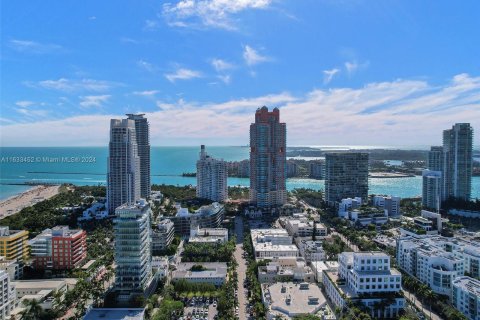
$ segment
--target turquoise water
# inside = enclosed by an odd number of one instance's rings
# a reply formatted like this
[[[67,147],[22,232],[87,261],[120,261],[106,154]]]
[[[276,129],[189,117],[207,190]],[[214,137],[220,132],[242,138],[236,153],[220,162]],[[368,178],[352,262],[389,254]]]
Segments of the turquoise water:
[[[108,149],[104,147],[64,147],[20,148],[2,147],[0,151],[0,200],[24,191],[30,187],[22,185],[5,185],[9,183],[20,183],[28,181],[63,183],[71,183],[79,185],[90,185],[105,184],[105,175],[107,168],[107,159]],[[196,185],[196,179],[191,177],[184,177],[178,176],[185,172],[194,172],[200,147],[152,147],[151,154],[151,165],[152,183],[160,184],[185,185]],[[421,177],[411,177],[407,178],[376,178],[370,179],[370,193],[381,194],[389,194],[404,197],[413,197],[421,194]],[[207,152],[216,158],[223,158],[229,161],[247,159],[249,155],[249,149],[245,147],[207,147]],[[324,181],[309,179],[287,179],[287,186],[289,190],[302,187],[310,188],[319,190],[324,188]],[[472,196],[480,198],[480,177],[473,177],[472,186]],[[249,186],[249,180],[245,178],[229,178],[229,185]],[[23,160],[32,162],[19,162]]]

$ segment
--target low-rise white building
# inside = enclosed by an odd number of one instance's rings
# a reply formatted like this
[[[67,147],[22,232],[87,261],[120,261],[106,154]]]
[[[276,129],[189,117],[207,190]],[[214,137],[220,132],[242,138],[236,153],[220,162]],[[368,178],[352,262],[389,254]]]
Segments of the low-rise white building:
[[[280,258],[272,258],[272,261],[268,262],[266,266],[262,266],[258,267],[258,278],[260,283],[265,283],[284,282],[291,281],[310,282],[314,282],[315,280],[314,274],[312,270],[306,263],[304,259],[292,257]]]
[[[376,207],[386,210],[389,217],[393,217],[401,215],[400,214],[400,205],[401,199],[400,197],[392,196],[374,196],[373,199],[373,205]]]
[[[220,262],[209,262],[201,263],[195,262],[197,263],[181,263],[177,265],[177,269],[173,272],[172,281],[174,282],[184,278],[187,282],[196,283],[207,283],[212,284],[218,287],[224,284],[226,280],[227,272],[227,264]],[[197,269],[200,265],[202,268]]]
[[[345,218],[350,220],[351,224],[358,224],[362,226],[368,226],[369,224],[382,225],[388,222],[388,216],[386,210],[378,209],[373,207],[369,207],[363,208],[363,207],[358,209],[354,209],[347,212]]]
[[[305,314],[315,314],[326,304],[326,300],[321,290],[316,284],[306,283],[278,282],[271,284],[266,283],[261,285],[262,293],[262,299],[267,311],[267,319],[270,320],[277,319],[278,317],[290,319],[298,315]]]
[[[342,199],[338,206],[338,216],[344,218],[348,217],[348,211],[350,211],[360,207],[362,204],[362,200],[359,196],[354,198],[350,198]]]
[[[219,244],[224,243],[228,241],[228,229],[224,228],[201,228],[197,226],[197,228],[191,228],[190,234],[189,243],[208,243],[213,244],[217,243]]]
[[[388,318],[397,317],[405,305],[405,300],[401,292],[401,274],[396,270],[390,268],[390,258],[387,254],[380,252],[344,252],[338,257],[339,265],[338,270],[330,270],[324,271],[323,277],[323,281],[327,295],[336,306],[343,308],[346,303],[346,299],[349,299],[353,302],[357,301],[363,304],[370,309],[371,316],[375,318]],[[391,301],[390,305],[383,308],[378,307],[379,303],[387,301]]]
[[[54,298],[54,292],[62,293],[62,297],[69,290],[73,289],[77,282],[77,279],[71,278],[65,278],[63,279],[28,280],[22,280],[13,282],[16,289],[17,298],[19,302],[17,307],[12,313],[18,314],[25,308],[23,302],[26,300],[37,300],[45,311],[53,308]]]
[[[298,248],[292,244],[292,237],[288,235],[287,231],[283,229],[251,229],[251,236],[256,260],[269,259],[276,257],[296,257],[299,255]]]
[[[322,224],[308,219],[306,215],[299,215],[298,217],[290,218],[285,218],[285,228],[290,236],[297,237],[312,237],[315,230],[315,237],[327,237],[327,228]]]
[[[452,281],[452,289],[451,300],[454,307],[462,313],[470,320],[480,320],[480,280],[471,278],[469,277],[463,276],[459,277]]]
[[[439,234],[442,230],[442,219],[441,214],[425,210],[422,210],[421,213],[421,217],[422,217],[431,221],[432,221],[432,229],[436,230]]]
[[[98,201],[93,203],[92,204],[88,209],[87,209],[83,211],[82,216],[78,218],[79,222],[83,221],[94,220],[101,220],[109,217],[108,210],[106,209],[105,202]]]
[[[323,241],[319,240],[315,240],[317,241],[302,239],[304,240],[302,240],[298,242],[299,252],[301,256],[305,259],[307,263],[309,263],[313,261],[320,261],[325,260],[326,255],[324,250],[323,249]]]

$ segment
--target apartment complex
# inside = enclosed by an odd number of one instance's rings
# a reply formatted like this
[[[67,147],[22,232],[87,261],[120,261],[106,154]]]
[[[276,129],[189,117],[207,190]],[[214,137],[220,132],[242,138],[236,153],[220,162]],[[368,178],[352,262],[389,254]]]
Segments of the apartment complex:
[[[220,228],[224,218],[225,210],[224,206],[216,202],[215,202],[210,205],[203,206],[194,213],[189,212],[188,208],[183,208],[179,205],[176,205],[177,212],[175,216],[171,216],[167,217],[174,223],[174,228],[175,234],[187,239],[190,235],[192,226],[194,227],[207,228]]]
[[[21,262],[25,260],[29,257],[28,242],[28,236],[29,232],[22,230],[10,230],[8,226],[2,226],[0,229],[0,256],[4,256],[8,260],[15,260]]]
[[[147,202],[143,198],[134,204],[126,204],[119,207],[115,210],[116,214],[114,221],[115,249],[115,262],[117,266],[115,272],[115,288],[117,295],[117,300],[121,303],[128,303],[133,298],[140,296],[147,296],[151,293],[153,281],[153,277],[151,261],[152,257],[151,250],[151,224],[150,222],[151,210]]]
[[[370,311],[371,316],[375,318],[390,318],[397,317],[405,306],[405,300],[401,292],[401,273],[397,270],[390,268],[390,258],[387,254],[380,252],[344,252],[339,255],[338,259],[339,265],[337,270],[325,270],[322,279],[327,295],[336,306],[343,308],[346,304],[346,300],[349,299],[353,302],[357,301],[365,305]],[[377,306],[388,301],[389,305],[382,307]]]
[[[174,237],[174,224],[170,219],[160,220],[160,222],[152,228],[152,255],[156,255],[160,253],[168,248],[172,242]]]
[[[139,170],[140,174],[140,197],[146,199],[150,197],[151,190],[150,157],[149,123],[145,117],[144,119],[144,114],[127,114],[128,119],[133,120],[135,123],[136,140],[137,144],[138,154],[140,161],[140,166]]]
[[[451,300],[454,307],[461,312],[470,320],[480,320],[480,280],[464,276],[455,279],[452,283],[452,289]]]
[[[255,123],[251,123],[250,130],[250,202],[260,208],[269,208],[284,205],[287,199],[286,182],[286,124],[280,122],[280,112],[278,108],[274,108],[270,113],[267,107],[258,108],[255,114]]]
[[[140,158],[138,154],[138,148],[136,134],[136,125],[134,120],[128,119],[112,119],[110,126],[110,136],[107,180],[107,205],[109,213],[113,214],[116,208],[124,204],[134,204],[136,200],[140,199]]]
[[[335,206],[341,199],[359,197],[362,199],[368,199],[368,163],[369,157],[368,153],[352,152],[347,152],[343,153],[327,153],[326,156],[325,183],[325,199],[330,206]]]
[[[467,273],[473,277],[480,277],[480,244],[475,241],[471,241],[460,238],[449,238],[435,235],[433,236],[410,236],[402,237],[397,240],[397,263],[399,268],[426,284],[436,293],[450,295],[452,281],[456,278],[462,276]]]
[[[196,163],[197,172],[196,176],[197,180],[196,197],[207,199],[217,202],[222,202],[228,199],[227,169],[226,162],[222,159],[215,159],[208,155],[205,150],[205,146],[201,145],[200,159]]]
[[[51,229],[47,229],[33,239],[29,241],[33,267],[37,269],[43,269],[66,270],[76,268],[83,264],[87,256],[86,232],[83,230],[70,230],[68,226],[57,226]]]

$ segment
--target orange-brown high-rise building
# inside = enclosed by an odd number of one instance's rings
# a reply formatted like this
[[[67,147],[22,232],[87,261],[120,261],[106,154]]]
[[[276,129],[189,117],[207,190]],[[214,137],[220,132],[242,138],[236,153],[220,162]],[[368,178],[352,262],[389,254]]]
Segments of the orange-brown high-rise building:
[[[287,199],[286,182],[286,124],[280,122],[280,112],[278,108],[274,108],[270,113],[265,106],[256,110],[255,117],[255,123],[251,123],[250,130],[250,202],[260,208],[271,208],[285,204]]]

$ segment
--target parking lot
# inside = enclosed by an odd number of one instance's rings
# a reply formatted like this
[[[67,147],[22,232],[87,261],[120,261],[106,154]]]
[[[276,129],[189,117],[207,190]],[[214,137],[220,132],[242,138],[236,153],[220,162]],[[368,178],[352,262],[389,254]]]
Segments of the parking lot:
[[[217,318],[217,303],[216,299],[210,298],[212,299],[204,298],[193,298],[184,301],[185,305],[183,317],[179,318],[182,320],[213,320]]]

